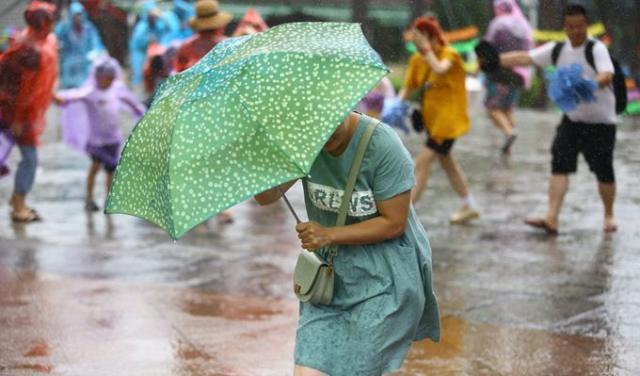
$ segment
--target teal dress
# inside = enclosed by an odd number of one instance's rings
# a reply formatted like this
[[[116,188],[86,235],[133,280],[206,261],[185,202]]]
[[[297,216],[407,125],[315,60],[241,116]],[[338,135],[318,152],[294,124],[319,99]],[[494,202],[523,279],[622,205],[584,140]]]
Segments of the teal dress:
[[[296,336],[295,363],[322,371],[332,376],[349,375],[378,375],[399,369],[413,341],[428,338],[438,342],[440,333],[438,308],[431,281],[432,268],[430,247],[425,231],[411,206],[405,231],[401,236],[374,244],[340,246],[334,264],[336,274],[334,298],[329,306],[300,303],[300,317]],[[414,185],[413,164],[409,154],[394,131],[386,124],[379,124],[374,133],[364,158],[352,197],[346,224],[361,222],[379,216],[375,201],[383,201],[410,190]],[[363,115],[346,150],[337,158],[323,151],[318,156],[304,185],[306,207],[309,218],[326,226],[334,226],[349,171],[360,139],[369,120]],[[322,252],[326,259],[327,249]]]

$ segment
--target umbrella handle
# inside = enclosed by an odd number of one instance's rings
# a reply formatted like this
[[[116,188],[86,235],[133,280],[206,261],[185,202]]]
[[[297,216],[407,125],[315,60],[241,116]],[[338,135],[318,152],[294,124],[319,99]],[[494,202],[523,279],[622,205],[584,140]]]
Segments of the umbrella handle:
[[[289,209],[295,218],[297,223],[301,223],[301,222],[298,216],[287,198],[285,193],[282,189],[281,187],[278,187],[279,190],[282,195],[282,197],[284,200]]]

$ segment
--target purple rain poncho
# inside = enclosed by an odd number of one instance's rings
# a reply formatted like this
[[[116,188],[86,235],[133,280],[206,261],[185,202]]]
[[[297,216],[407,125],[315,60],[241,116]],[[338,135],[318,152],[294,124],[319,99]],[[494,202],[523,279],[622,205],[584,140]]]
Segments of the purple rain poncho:
[[[8,167],[5,164],[15,143],[15,142],[8,128],[0,128],[0,177],[8,175],[10,171]]]
[[[483,39],[495,46],[499,53],[501,53],[518,50],[530,50],[533,46],[533,31],[531,26],[515,0],[493,0],[493,7],[495,16],[490,23]],[[520,75],[524,81],[525,87],[530,87],[531,81],[531,70],[527,67],[514,67],[513,71]]]
[[[83,86],[77,89],[66,90],[57,93],[58,98],[64,101],[61,119],[63,139],[68,144],[78,150],[86,151],[88,147],[96,147],[121,143],[123,138],[119,125],[119,114],[123,109],[129,111],[138,118],[142,116],[147,109],[126,86],[121,79],[121,68],[115,59],[108,57],[104,57],[96,60],[92,66],[88,79]],[[98,87],[96,69],[105,62],[115,67],[116,75],[110,87],[103,90]]]

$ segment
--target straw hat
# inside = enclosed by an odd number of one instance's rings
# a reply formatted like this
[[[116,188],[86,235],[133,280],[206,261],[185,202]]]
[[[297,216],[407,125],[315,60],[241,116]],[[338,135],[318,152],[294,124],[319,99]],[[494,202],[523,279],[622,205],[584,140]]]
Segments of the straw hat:
[[[233,17],[231,13],[219,10],[219,4],[217,0],[197,0],[195,4],[196,16],[190,20],[190,26],[197,31],[214,30],[225,26],[230,22]]]

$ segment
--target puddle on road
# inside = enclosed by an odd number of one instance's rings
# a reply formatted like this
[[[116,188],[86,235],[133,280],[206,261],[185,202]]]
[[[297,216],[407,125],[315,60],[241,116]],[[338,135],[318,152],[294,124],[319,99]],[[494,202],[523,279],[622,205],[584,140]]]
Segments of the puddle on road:
[[[187,296],[178,304],[182,306],[183,311],[191,315],[198,316],[221,317],[230,320],[262,320],[274,315],[283,313],[281,309],[265,305],[264,302],[251,297],[234,297],[215,295],[202,295],[197,297]]]

